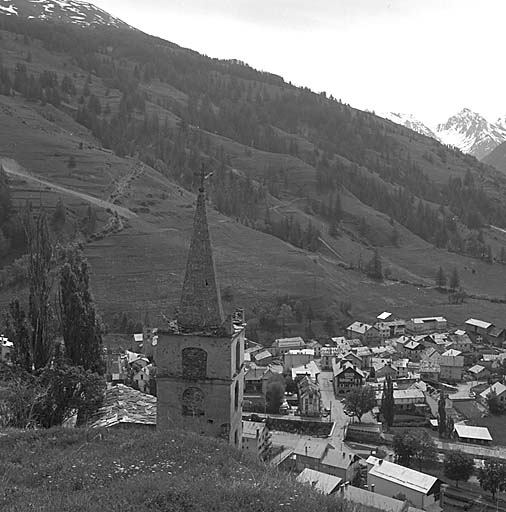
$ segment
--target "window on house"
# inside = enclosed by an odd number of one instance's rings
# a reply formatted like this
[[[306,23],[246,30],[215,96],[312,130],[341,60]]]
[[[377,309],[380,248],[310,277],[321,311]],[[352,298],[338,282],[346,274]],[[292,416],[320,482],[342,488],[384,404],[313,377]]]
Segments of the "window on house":
[[[235,401],[234,399],[235,410],[237,410],[239,405],[239,400],[240,388],[239,383],[240,382],[236,381],[235,388]]]
[[[235,351],[236,353],[236,372],[239,372],[242,363],[241,358],[241,342],[239,339],[236,343]]]
[[[194,347],[188,347],[182,350],[182,375],[184,379],[193,380],[205,379],[207,376],[207,353],[202,349]]]

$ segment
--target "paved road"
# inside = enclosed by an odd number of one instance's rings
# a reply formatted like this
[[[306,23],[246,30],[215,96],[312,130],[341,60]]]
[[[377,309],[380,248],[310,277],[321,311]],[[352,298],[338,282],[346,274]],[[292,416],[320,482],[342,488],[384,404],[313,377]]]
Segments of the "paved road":
[[[133,218],[137,217],[137,214],[127,208],[116,205],[111,202],[103,200],[85,193],[79,192],[50,182],[36,177],[30,174],[14,160],[6,158],[0,158],[0,163],[7,174],[35,182],[39,184],[67,195],[72,195],[101,208],[113,210],[119,215],[126,218]]]
[[[328,371],[324,371],[320,373],[319,380],[323,405],[322,406],[331,410],[331,416],[330,420],[335,423],[331,438],[325,438],[332,444],[337,447],[343,442],[344,427],[349,423],[350,418],[344,414],[342,402],[334,397],[333,389],[331,380],[332,372]],[[316,437],[305,435],[287,433],[287,432],[272,431],[272,445],[279,446],[295,448],[295,447],[301,439],[309,440],[322,439]]]
[[[332,439],[334,442],[339,443],[343,441],[345,427],[349,423],[350,419],[345,413],[344,415],[343,405],[340,400],[335,398],[332,383],[332,371],[321,371],[319,378],[323,407],[331,409],[331,419],[335,424]]]

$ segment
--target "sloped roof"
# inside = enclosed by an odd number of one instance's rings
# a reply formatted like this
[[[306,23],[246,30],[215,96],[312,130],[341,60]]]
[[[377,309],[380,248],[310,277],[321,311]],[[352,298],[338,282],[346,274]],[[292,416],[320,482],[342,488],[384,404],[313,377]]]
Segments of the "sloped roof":
[[[392,317],[392,313],[388,312],[385,311],[377,316],[377,319],[380,320],[386,320],[391,317]]]
[[[442,354],[442,356],[447,357],[454,357],[461,356],[462,354],[462,352],[458,350],[454,349],[449,349]]]
[[[262,422],[252,421],[243,420],[242,425],[242,433],[243,437],[256,438],[257,432],[257,428],[261,432],[266,428],[266,424]]]
[[[253,355],[255,360],[259,360],[266,359],[272,357],[272,353],[267,350],[264,350]]]
[[[347,371],[351,369],[357,374],[363,378],[365,378],[365,373],[354,365],[351,361],[344,360],[339,363],[333,362],[333,373],[334,377],[338,376]]]
[[[476,373],[474,374],[481,373],[484,369],[485,371],[485,367],[481,365],[477,364],[473,366],[467,370],[471,373]]]
[[[352,486],[348,485],[343,488],[342,486],[338,495],[347,501],[355,505],[360,505],[367,508],[383,512],[403,512],[405,508],[405,502],[385,496],[381,494]]]
[[[423,323],[436,321],[437,322],[446,322],[446,318],[445,318],[441,316],[437,316],[435,317],[426,317],[412,318],[411,321],[416,324],[423,324]]]
[[[467,325],[479,328],[486,329],[487,329],[493,326],[493,324],[489,322],[483,321],[478,319],[470,318],[464,323]]]
[[[499,337],[500,336],[504,333],[505,329],[501,327],[498,327],[494,326],[488,331],[489,336],[495,337]]]
[[[342,469],[346,469],[356,460],[358,456],[354,452],[350,450],[342,443],[341,449],[339,449],[332,447],[326,453],[321,461],[322,464],[333,467]]]
[[[485,400],[490,392],[494,391],[498,397],[506,391],[506,386],[499,382],[496,382],[488,388],[481,393],[480,392],[480,396]]]
[[[425,494],[427,494],[438,480],[436,477],[384,460],[373,467],[369,470],[369,475],[378,477]]]
[[[303,338],[299,337],[293,337],[289,338],[286,338],[276,339],[272,345],[273,346],[280,348],[284,347],[299,346],[304,346],[305,344]]]
[[[90,427],[94,428],[107,427],[129,424],[134,425],[139,425],[156,426],[157,404],[157,398],[151,395],[143,393],[121,383],[106,390],[103,405],[94,416],[91,421]]]
[[[484,427],[470,426],[469,425],[455,424],[454,428],[460,438],[464,438],[481,440],[492,441],[492,437],[489,432],[488,428]]]
[[[312,382],[310,378],[308,376],[304,376],[298,383],[298,387],[300,395],[306,395],[304,394],[308,393],[311,395],[320,395],[320,389],[318,385]]]
[[[297,444],[294,450],[294,455],[305,456],[316,459],[321,460],[327,450],[331,446],[327,440],[312,439],[310,440],[305,439],[301,439]]]
[[[359,322],[354,322],[349,327],[348,325],[347,330],[351,330],[353,332],[360,334],[364,334],[374,326],[365,323]]]
[[[307,468],[305,468],[296,478],[297,482],[310,484],[313,488],[325,494],[329,494],[333,492],[339,485],[342,481],[342,479],[338,477]]]

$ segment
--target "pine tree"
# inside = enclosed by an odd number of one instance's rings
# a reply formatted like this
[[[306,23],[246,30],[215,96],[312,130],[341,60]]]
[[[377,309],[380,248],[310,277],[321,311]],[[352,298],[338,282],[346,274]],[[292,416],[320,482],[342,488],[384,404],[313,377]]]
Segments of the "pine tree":
[[[65,261],[60,272],[60,303],[62,330],[66,355],[72,365],[79,366],[99,373],[103,373],[102,348],[102,328],[89,287],[89,267],[80,247],[72,247],[66,250]]]
[[[381,258],[377,249],[375,249],[372,259],[369,262],[367,266],[367,275],[372,278],[381,280],[383,278],[382,263]]]
[[[457,269],[455,266],[450,277],[449,286],[451,291],[454,291],[458,289],[460,285],[460,281]]]
[[[436,275],[435,281],[436,287],[440,289],[444,289],[446,286],[447,279],[445,274],[443,268],[440,266],[438,271]]]

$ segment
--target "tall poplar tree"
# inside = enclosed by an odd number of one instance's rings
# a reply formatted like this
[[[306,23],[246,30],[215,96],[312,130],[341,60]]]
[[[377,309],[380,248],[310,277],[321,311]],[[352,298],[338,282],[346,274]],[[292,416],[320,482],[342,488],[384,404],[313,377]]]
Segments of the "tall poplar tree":
[[[60,275],[60,300],[61,324],[66,356],[72,365],[81,366],[85,369],[100,373],[104,371],[102,356],[102,325],[96,310],[93,298],[89,288],[89,267],[80,247],[72,246],[65,251],[65,261],[61,268]]]
[[[443,388],[441,388],[439,400],[438,405],[438,428],[440,437],[445,437],[446,432],[447,428],[446,409],[446,397]]]
[[[50,295],[52,286],[50,273],[53,256],[53,249],[49,233],[46,214],[42,209],[35,219],[30,205],[28,205],[24,214],[23,223],[28,244],[29,316],[31,327],[31,350],[33,366],[35,370],[45,367],[51,359],[53,353],[54,339],[54,331],[53,326],[54,316],[50,301]]]
[[[393,426],[395,414],[394,407],[394,393],[393,382],[390,376],[387,376],[383,386],[383,389],[381,405],[381,412],[386,424],[389,428]]]

